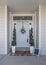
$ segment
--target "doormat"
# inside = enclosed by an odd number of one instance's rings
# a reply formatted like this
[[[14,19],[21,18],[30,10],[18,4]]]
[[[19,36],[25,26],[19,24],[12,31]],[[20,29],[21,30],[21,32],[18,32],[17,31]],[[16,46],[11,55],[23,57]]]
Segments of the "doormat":
[[[11,53],[12,56],[31,56],[30,51],[16,51],[15,54]]]

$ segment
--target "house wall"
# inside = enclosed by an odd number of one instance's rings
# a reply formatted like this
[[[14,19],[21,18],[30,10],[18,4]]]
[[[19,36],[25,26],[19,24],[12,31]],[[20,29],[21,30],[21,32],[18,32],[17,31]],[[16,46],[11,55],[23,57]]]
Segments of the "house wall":
[[[46,55],[46,5],[42,5],[41,8],[41,53]]]
[[[0,6],[0,54],[1,54],[5,53],[5,6]]]
[[[2,6],[2,5],[0,5],[0,54],[7,54],[9,52],[9,48],[10,46],[9,45],[11,45],[11,41],[12,41],[12,22],[13,22],[12,16],[15,14],[17,15],[17,13],[19,14],[24,14],[24,12],[16,12],[16,13],[11,12],[9,13],[9,10],[8,7],[5,5]],[[39,8],[37,9],[37,11],[36,11],[36,22],[34,21],[34,23],[33,24],[36,24],[34,25],[34,31],[35,32],[34,35],[37,35],[33,37],[36,38],[36,41],[35,41],[36,42],[36,47],[38,48],[39,47],[40,50],[40,53],[41,55],[46,55],[46,5],[39,5]],[[30,13],[30,14],[34,14],[34,12],[31,12],[31,13],[29,12],[29,13],[28,12],[26,12],[26,15],[27,13],[29,14]],[[34,19],[35,20],[35,19]],[[36,25],[36,26],[35,26]]]
[[[40,54],[42,55],[46,55],[46,5],[39,5],[39,44]]]
[[[1,6],[3,5],[0,5],[0,54],[7,54],[7,39],[8,41],[7,36],[7,6],[5,5]]]

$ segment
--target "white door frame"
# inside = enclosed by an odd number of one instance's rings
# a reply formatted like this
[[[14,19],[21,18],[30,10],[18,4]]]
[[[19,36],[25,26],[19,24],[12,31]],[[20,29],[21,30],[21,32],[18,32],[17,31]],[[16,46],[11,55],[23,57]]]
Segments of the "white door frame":
[[[16,14],[10,13],[11,21],[10,19],[10,24],[11,24],[10,28],[12,28],[13,20],[13,16],[32,16],[33,18],[34,30],[34,36],[35,48],[36,46],[36,13],[32,14]],[[10,38],[12,42],[12,36],[10,37]],[[12,35],[12,32],[10,34]],[[10,30],[12,31],[12,29]],[[34,20],[34,18],[35,18],[35,19]]]

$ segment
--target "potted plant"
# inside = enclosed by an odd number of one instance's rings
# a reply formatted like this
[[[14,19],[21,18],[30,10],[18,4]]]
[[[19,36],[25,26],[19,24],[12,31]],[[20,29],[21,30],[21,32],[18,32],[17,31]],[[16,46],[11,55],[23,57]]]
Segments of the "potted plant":
[[[30,49],[30,53],[33,54],[34,54],[34,44],[33,33],[33,29],[32,27],[29,31],[29,39]]]
[[[15,53],[16,43],[16,31],[15,26],[14,24],[13,35],[12,46],[12,53]]]

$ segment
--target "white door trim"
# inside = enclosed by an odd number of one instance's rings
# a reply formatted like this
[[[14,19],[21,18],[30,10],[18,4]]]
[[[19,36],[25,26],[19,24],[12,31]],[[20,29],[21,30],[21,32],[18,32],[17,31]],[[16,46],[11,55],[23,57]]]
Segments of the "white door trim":
[[[11,26],[10,27],[12,28],[13,18],[13,16],[32,16],[33,18],[35,31],[34,30],[35,38],[34,36],[35,42],[34,40],[35,44],[35,48],[36,46],[36,25],[35,27],[36,23],[35,25],[36,21],[36,13],[32,14],[20,14],[10,13],[12,18],[11,21]],[[10,38],[12,42],[12,37],[10,37]],[[34,18],[35,16],[35,20],[34,22]],[[12,36],[12,32],[10,32],[11,34]],[[12,29],[11,29],[11,30],[12,30]]]

